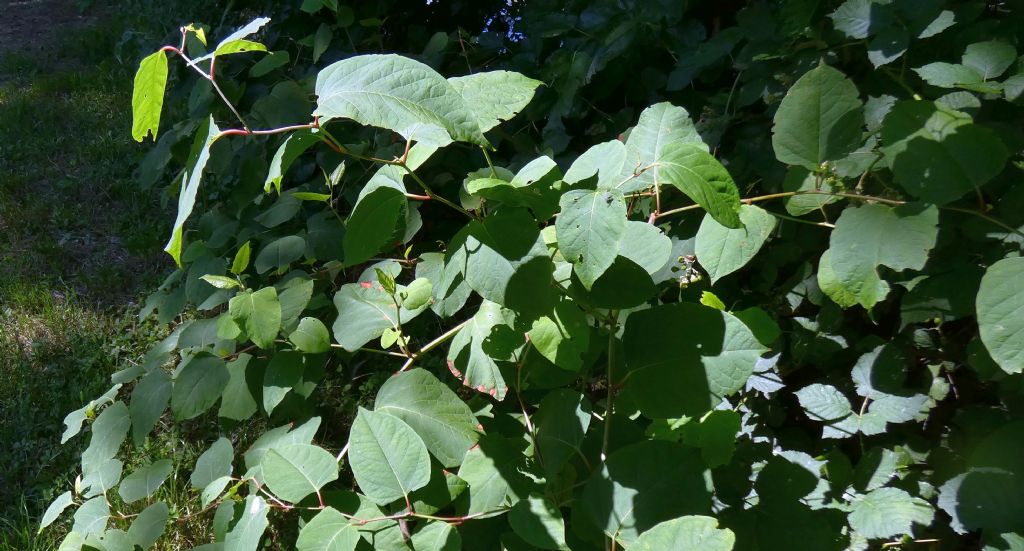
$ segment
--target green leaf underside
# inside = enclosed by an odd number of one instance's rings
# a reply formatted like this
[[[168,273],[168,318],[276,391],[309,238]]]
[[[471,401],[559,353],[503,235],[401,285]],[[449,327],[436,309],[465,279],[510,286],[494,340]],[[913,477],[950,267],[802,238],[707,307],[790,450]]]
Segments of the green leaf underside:
[[[203,172],[210,157],[210,149],[214,142],[219,136],[220,130],[211,116],[207,125],[201,127],[194,139],[187,167],[182,176],[177,208],[177,216],[173,225],[172,234],[164,249],[175,261],[177,265],[181,267],[181,257],[184,235],[184,225],[193,210],[201,181]]]
[[[702,147],[687,143],[673,143],[666,145],[661,156],[655,163],[661,182],[673,185],[698,204],[723,226],[735,228],[740,226],[739,214],[740,203],[738,190],[734,181],[725,168]]]
[[[1011,374],[1024,372],[1024,316],[1019,315],[1024,309],[1024,257],[1005,258],[989,267],[982,278],[976,301],[977,316],[981,340],[997,364],[1006,372]]]
[[[574,190],[564,194],[560,202],[561,212],[556,222],[560,250],[565,258],[573,263],[575,273],[587,289],[609,268],[617,255],[620,239],[625,231],[626,223],[626,205],[622,194],[616,191],[584,190]]]
[[[156,139],[159,129],[159,125],[168,72],[168,60],[165,52],[160,50],[143,59],[135,76],[132,100],[133,121],[132,128],[132,136],[136,141],[141,142],[149,135]]]
[[[696,255],[698,260],[711,276],[712,283],[723,277],[740,269],[749,262],[764,244],[775,227],[776,218],[759,207],[752,205],[742,205],[739,214],[743,227],[734,229],[723,226],[709,216],[705,216],[698,231],[696,239]]]
[[[284,500],[293,503],[298,503],[307,496],[318,492],[326,484],[338,478],[338,466],[334,456],[322,448],[307,444],[294,444],[277,448],[271,448],[264,456],[261,463],[266,484],[275,495]]]
[[[387,413],[360,409],[352,425],[349,437],[349,462],[356,481],[368,498],[381,505],[394,501],[427,484],[430,477],[430,462],[426,446],[413,429],[400,419]]]

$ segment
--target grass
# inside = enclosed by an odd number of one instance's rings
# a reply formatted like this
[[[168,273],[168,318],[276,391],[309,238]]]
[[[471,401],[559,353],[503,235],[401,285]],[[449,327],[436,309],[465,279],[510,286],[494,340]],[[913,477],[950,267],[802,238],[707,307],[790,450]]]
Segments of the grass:
[[[168,328],[136,321],[140,293],[154,288],[170,265],[161,252],[170,218],[158,192],[141,192],[132,173],[146,149],[130,140],[131,81],[137,54],[163,36],[179,16],[198,9],[199,2],[165,3],[136,0],[100,7],[96,25],[63,33],[58,42],[30,53],[0,52],[0,445],[0,550],[54,550],[65,525],[37,536],[38,519],[51,499],[74,484],[83,437],[60,446],[63,415],[109,389],[111,373],[138,359]],[[169,436],[150,444],[157,447],[176,446]],[[173,452],[186,457],[202,452],[186,447]],[[184,547],[185,541],[171,541],[168,548]],[[181,483],[166,491],[181,491]]]

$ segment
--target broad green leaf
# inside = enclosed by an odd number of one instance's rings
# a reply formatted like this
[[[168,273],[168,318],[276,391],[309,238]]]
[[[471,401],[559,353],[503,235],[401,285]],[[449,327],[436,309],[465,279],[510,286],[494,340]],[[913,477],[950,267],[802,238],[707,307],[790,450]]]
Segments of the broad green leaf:
[[[256,49],[267,50],[262,45],[245,39],[259,31],[264,26],[270,22],[270,18],[263,17],[255,19],[226,37],[217,45],[212,54],[207,57],[237,53],[255,48]]]
[[[560,510],[550,499],[539,496],[531,496],[517,502],[515,506],[509,511],[509,523],[516,534],[528,543],[540,549],[562,549],[566,547],[565,532],[565,527]]]
[[[40,521],[38,533],[40,533],[57,519],[67,507],[73,504],[73,497],[71,491],[66,491],[51,502],[45,511]]]
[[[655,182],[661,182],[665,179],[660,177],[661,167],[655,162],[661,159],[667,145],[673,143],[688,143],[708,152],[708,148],[698,133],[686,109],[664,102],[646,108],[640,115],[637,125],[630,131],[625,143],[627,154],[623,177],[642,171],[637,177],[626,182],[620,189],[625,193],[652,187]]]
[[[682,427],[683,440],[685,444],[699,448],[705,463],[709,468],[716,468],[730,463],[736,448],[737,437],[741,430],[741,421],[740,414],[730,410],[716,410],[707,414],[697,422],[691,421]]]
[[[274,240],[262,248],[255,261],[255,267],[258,273],[263,273],[286,266],[302,258],[306,248],[306,242],[302,236],[290,235]]]
[[[93,534],[100,535],[105,531],[110,514],[109,507],[107,503],[106,498],[101,496],[89,500],[82,504],[74,514],[74,522],[72,528],[72,532],[80,535],[86,537]]]
[[[400,302],[402,307],[411,310],[417,310],[429,305],[432,293],[432,285],[430,280],[423,278],[417,278],[407,286],[399,290]]]
[[[487,393],[499,400],[504,400],[508,387],[498,365],[499,360],[494,357],[498,352],[496,348],[503,351],[518,346],[511,342],[514,337],[508,334],[512,332],[505,317],[505,312],[499,305],[485,300],[480,306],[478,311],[453,339],[447,357],[448,368],[463,384],[480,392]]]
[[[246,270],[249,265],[251,252],[251,248],[250,241],[246,241],[238,250],[235,255],[231,267],[231,272],[236,275],[241,275]]]
[[[418,316],[427,306],[411,311],[404,308],[396,308],[394,301],[376,282],[365,282],[343,285],[334,298],[334,304],[338,311],[338,317],[332,326],[335,339],[345,350],[354,351],[371,341],[380,337],[386,329],[395,328],[399,320],[404,324]]]
[[[934,515],[932,508],[924,499],[913,497],[903,490],[895,488],[880,488],[853,500],[849,516],[849,522],[852,529],[866,538],[889,538],[911,533],[913,524],[930,525]]]
[[[457,262],[445,263],[445,253],[426,253],[421,255],[416,266],[416,277],[427,279],[432,282],[432,298],[430,307],[432,311],[442,318],[447,318],[461,310],[472,293],[471,289],[463,277],[461,267]],[[456,252],[456,256],[460,256],[465,259],[465,250]]]
[[[136,141],[141,142],[150,134],[155,141],[158,133],[160,119],[168,72],[168,60],[165,52],[160,50],[143,59],[135,76],[132,103],[133,116],[132,135]]]
[[[757,253],[774,230],[776,223],[775,217],[759,207],[752,205],[741,205],[739,215],[742,227],[734,229],[721,225],[711,216],[705,215],[696,237],[696,258],[707,271],[713,284],[719,279],[738,270],[747,264]]]
[[[740,226],[739,213],[740,204],[738,188],[726,169],[712,156],[702,148],[688,143],[673,143],[664,147],[662,157],[655,162],[661,182],[673,185],[698,204],[720,223],[726,227],[735,228]]]
[[[212,286],[218,289],[231,289],[239,287],[241,285],[238,280],[227,276],[211,275],[203,275],[200,279],[208,283]]]
[[[504,121],[511,119],[531,101],[537,87],[544,83],[526,77],[519,73],[499,70],[495,71],[481,72],[461,77],[448,78],[448,81],[465,101],[466,105],[474,115],[481,132],[486,132]]]
[[[476,443],[479,436],[477,429],[478,423],[470,408],[449,388],[428,371],[421,369],[415,369],[392,376],[380,389],[375,400],[374,411],[388,413],[402,420],[420,436],[428,451],[446,467],[453,467],[459,464],[468,450]]]
[[[411,542],[415,551],[459,551],[463,548],[461,536],[453,524],[442,522],[430,522],[421,529],[412,535]]]
[[[133,442],[140,447],[168,406],[172,391],[172,384],[170,376],[161,368],[157,368],[146,374],[136,385],[132,392],[129,409],[131,418]]]
[[[257,551],[264,532],[268,525],[267,515],[270,509],[262,497],[250,495],[245,499],[241,517],[230,531],[225,535],[223,551]]]
[[[278,298],[277,290],[272,287],[266,287],[254,292],[250,290],[240,293],[231,299],[229,303],[229,313],[236,323],[241,327],[252,342],[261,348],[265,349],[272,346],[282,325],[282,308]]]
[[[353,551],[361,538],[355,526],[339,512],[331,507],[327,507],[301,528],[296,544],[296,551]]]
[[[539,353],[559,368],[578,372],[583,366],[583,356],[589,346],[590,329],[586,316],[578,306],[569,299],[557,303],[552,313],[535,319],[528,334],[531,343]]]
[[[294,386],[300,382],[305,366],[303,355],[297,351],[287,350],[281,350],[274,355],[267,366],[263,381],[263,406],[268,415],[281,403]]]
[[[1001,76],[1017,59],[1017,51],[1011,44],[999,41],[993,40],[968,45],[962,59],[963,65],[976,70],[983,80],[989,80]]]
[[[110,459],[97,468],[88,470],[83,470],[83,477],[80,485],[83,490],[84,497],[89,498],[104,494],[118,484],[121,478],[123,467],[123,463],[117,459]]]
[[[201,490],[220,478],[231,475],[234,452],[230,440],[222,436],[198,457],[194,470],[190,477],[190,483],[195,488]]]
[[[114,402],[118,392],[122,385],[119,383],[112,387],[101,396],[89,402],[84,406],[67,414],[63,421],[65,428],[64,432],[62,433],[61,444],[65,443],[80,432],[82,424],[86,419],[90,417],[97,407]]]
[[[197,417],[213,406],[220,397],[228,383],[230,376],[221,358],[206,353],[202,353],[189,358],[176,376],[171,394],[171,408],[176,420],[180,421]]]
[[[887,21],[878,16],[883,4],[874,0],[846,0],[833,12],[829,15],[835,29],[840,31],[849,38],[856,39],[865,39],[871,34],[878,31]]]
[[[270,448],[264,456],[261,462],[265,483],[276,496],[291,503],[298,503],[310,494],[317,493],[326,484],[338,478],[338,466],[334,456],[322,448],[307,444],[295,444],[287,446]]]
[[[575,184],[596,176],[598,189],[617,189],[623,193],[630,190],[629,184],[633,179],[632,167],[628,167],[627,160],[628,153],[624,144],[618,140],[611,140],[593,146],[577,158],[566,172],[563,179],[567,184]]]
[[[317,63],[330,44],[332,37],[331,27],[325,23],[321,23],[314,36],[313,52],[313,62]]]
[[[535,428],[535,444],[545,471],[550,478],[555,478],[569,460],[577,456],[584,456],[581,446],[591,420],[591,409],[588,400],[581,393],[568,389],[555,389],[544,397],[533,417]]]
[[[265,454],[272,448],[279,448],[295,444],[310,444],[321,423],[320,417],[313,417],[301,425],[293,429],[291,424],[280,426],[265,432],[256,440],[244,454],[245,465],[248,470],[247,476],[251,475],[256,481],[262,481],[262,460]]]
[[[246,377],[247,368],[252,358],[249,354],[242,354],[235,360],[227,363],[226,367],[229,374],[229,379],[222,393],[221,404],[218,415],[227,419],[242,421],[251,417],[258,409],[257,404],[250,391]]]
[[[825,205],[839,201],[839,197],[825,193],[807,193],[814,191],[828,191],[827,189],[819,190],[820,184],[816,174],[800,166],[790,166],[783,183],[783,191],[788,192],[804,192],[784,199],[786,211],[793,216],[799,216],[822,209]]]
[[[614,190],[573,190],[564,194],[560,201],[561,212],[556,221],[559,250],[565,258],[573,264],[574,271],[586,289],[590,289],[595,281],[610,267],[617,255],[620,240],[625,232],[626,224],[626,205],[622,193]]]
[[[803,75],[788,91],[774,117],[772,143],[777,159],[785,164],[802,166],[810,170],[816,170],[823,162],[841,159],[861,144],[864,122],[862,106],[856,87],[843,73],[825,64],[821,64]]]
[[[982,74],[972,67],[944,62],[933,62],[917,68],[913,70],[919,77],[930,85],[945,88],[953,88],[959,86],[970,86],[979,84],[984,81]]]
[[[362,55],[339,61],[322,70],[317,77],[315,92],[318,97],[317,107],[313,114],[325,121],[336,118],[347,118],[363,124],[394,130],[407,139],[442,146],[454,141],[464,141],[483,146],[489,145],[482,133],[476,115],[456,88],[427,65],[398,55]]]
[[[289,340],[299,350],[305,353],[312,354],[316,354],[327,352],[330,348],[330,335],[326,326],[319,319],[311,317],[305,317],[300,320],[297,329],[289,335]]]
[[[822,438],[848,438],[860,432],[867,434],[876,433],[875,427],[880,424],[884,431],[885,420],[869,413],[862,415],[856,414],[853,410],[848,399],[834,386],[821,384],[812,384],[796,392],[799,403],[811,419],[823,423]]]
[[[170,254],[180,269],[184,226],[194,207],[203,171],[210,157],[210,151],[211,147],[220,134],[220,130],[211,116],[207,124],[201,126],[194,139],[188,161],[181,180],[177,208],[177,214],[173,227],[171,237],[163,249]]]
[[[934,204],[941,205],[955,200],[992,179],[1001,171],[1007,159],[1007,149],[999,139],[986,128],[973,124],[968,116],[935,103],[919,101],[907,101],[896,104],[886,117],[881,131],[882,151],[891,161],[891,168],[897,183],[913,196]]]
[[[868,204],[860,207],[846,209],[840,216],[830,238],[830,246],[819,262],[818,283],[827,295],[844,308],[859,304],[869,309],[878,302],[884,299],[889,289],[888,284],[880,278],[877,270],[880,265],[897,271],[909,269],[918,270],[924,267],[930,250],[934,247],[938,231],[938,211],[937,207],[911,204],[893,207],[876,204]],[[898,234],[901,239],[891,239]]]
[[[735,543],[735,535],[731,530],[724,528],[718,528],[718,522],[714,517],[700,516],[684,516],[679,518],[659,523],[649,530],[641,534],[634,545],[629,549],[639,551],[659,551],[669,549],[680,551],[731,551]]]
[[[250,67],[249,72],[249,76],[255,78],[261,77],[279,68],[287,65],[291,60],[288,50],[282,50],[271,52]]]
[[[133,521],[127,532],[128,538],[133,545],[138,546],[145,550],[153,546],[165,530],[169,515],[169,507],[162,501],[157,501],[142,511]]]
[[[709,514],[711,509],[711,498],[702,475],[704,467],[697,452],[674,443],[662,441],[642,441],[622,448],[609,455],[607,461],[592,476],[584,488],[582,504],[595,526],[627,548],[635,544],[639,536],[659,523],[682,515]]]
[[[361,198],[347,221],[344,242],[345,259],[346,265],[352,266],[363,263],[389,246],[398,244],[404,231],[404,223],[409,207],[408,200],[403,191],[387,186],[381,186]]]
[[[642,221],[628,220],[623,235],[619,242],[618,256],[628,259],[645,270],[653,276],[666,266],[672,253],[672,240],[660,229],[656,226]]]
[[[981,339],[989,353],[1003,371],[1011,374],[1024,372],[1024,317],[1021,313],[1024,309],[1024,257],[1014,257],[1001,260],[989,266],[982,279],[976,300],[977,317]]]
[[[413,429],[402,420],[387,413],[370,411],[360,408],[351,428],[349,439],[349,463],[356,481],[367,497],[379,504],[386,504],[408,495],[412,491],[425,486],[430,479],[430,461],[426,446]]]
[[[122,481],[119,487],[118,494],[126,504],[151,496],[163,483],[173,470],[173,462],[169,459],[163,459],[141,467],[135,470]]]
[[[520,444],[500,437],[486,436],[481,439],[480,445],[470,450],[466,455],[458,471],[459,478],[465,481],[469,488],[469,504],[465,514],[493,514],[502,511],[508,501],[515,501],[515,487],[519,486],[517,477],[521,477],[520,470],[522,466],[523,457]]]
[[[281,326],[284,331],[288,332],[297,329],[298,317],[309,304],[311,299],[314,286],[313,280],[303,276],[290,279],[280,289],[278,299],[281,309]]]
[[[764,348],[741,321],[729,313],[691,303],[675,303],[632,313],[627,320],[623,337],[624,357],[629,374],[624,388],[635,400],[641,412],[651,418],[677,418],[683,415],[698,416],[710,411],[724,398],[743,388]]]
[[[385,549],[399,551],[412,551],[407,542],[407,538],[397,521],[390,520],[375,520],[362,525],[357,525],[360,535],[371,549]],[[364,496],[359,495],[359,507],[354,514],[355,518],[374,519],[379,519],[386,516],[378,506]]]
[[[108,460],[115,457],[126,437],[131,423],[129,409],[123,402],[117,401],[103,410],[92,424],[91,429],[92,435],[88,446],[81,456],[81,462],[84,472],[99,468]]]

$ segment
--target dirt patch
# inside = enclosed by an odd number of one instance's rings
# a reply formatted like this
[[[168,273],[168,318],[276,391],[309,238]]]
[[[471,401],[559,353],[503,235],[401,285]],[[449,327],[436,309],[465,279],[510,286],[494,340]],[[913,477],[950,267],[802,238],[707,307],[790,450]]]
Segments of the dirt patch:
[[[0,27],[0,55],[14,51],[22,51],[27,54],[44,54],[63,33],[69,30],[81,28],[94,22],[95,16],[89,14],[88,9],[84,13],[75,2],[65,0],[0,0],[0,12],[4,21]]]

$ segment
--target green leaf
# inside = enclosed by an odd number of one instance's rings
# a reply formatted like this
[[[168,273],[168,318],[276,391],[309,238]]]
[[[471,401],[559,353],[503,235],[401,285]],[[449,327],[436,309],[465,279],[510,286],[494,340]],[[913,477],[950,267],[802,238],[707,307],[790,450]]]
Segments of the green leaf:
[[[505,317],[505,312],[499,305],[485,300],[480,306],[478,311],[453,339],[447,357],[448,368],[463,384],[480,392],[487,393],[499,400],[503,400],[508,389],[497,360],[492,353],[495,347],[505,351],[516,346],[510,342],[510,328]]]
[[[641,221],[627,220],[626,227],[619,244],[618,256],[628,259],[645,270],[653,276],[663,269],[668,262],[672,252],[672,241],[659,227]]]
[[[290,55],[287,50],[282,50],[271,52],[250,67],[249,72],[249,76],[253,78],[258,78],[266,75],[278,68],[285,66],[291,61]]]
[[[109,402],[113,403],[122,384],[116,384],[97,399],[91,401],[81,408],[71,412],[65,416],[63,422],[66,430],[62,433],[61,444],[65,443],[80,432],[82,424],[86,419],[92,415],[96,408]]]
[[[520,444],[497,436],[486,436],[481,439],[480,445],[470,450],[466,455],[457,475],[469,485],[469,504],[465,514],[493,514],[505,506],[508,500],[515,501],[515,491],[513,487],[518,485],[519,469],[523,468],[521,464],[523,457]]]
[[[573,190],[564,194],[560,201],[561,212],[556,221],[559,249],[563,256],[573,264],[574,271],[586,289],[590,289],[595,281],[603,274],[614,261],[626,226],[626,205],[622,193],[614,190]]]
[[[481,132],[485,132],[496,126],[502,121],[509,120],[529,104],[533,97],[536,89],[543,83],[526,77],[519,73],[507,71],[487,71],[460,77],[449,78],[448,82],[461,95],[470,111],[474,114],[478,126]]]
[[[426,446],[413,429],[402,420],[387,413],[370,411],[360,408],[350,430],[349,443],[349,463],[356,481],[367,497],[379,504],[386,504],[408,495],[412,491],[425,486],[430,479],[430,461]]]
[[[306,243],[303,237],[296,235],[290,235],[275,240],[263,247],[256,259],[255,266],[258,273],[263,273],[286,266],[302,257],[306,248]]]
[[[849,516],[850,526],[859,534],[867,538],[889,538],[911,533],[913,523],[927,526],[931,524],[933,517],[932,507],[923,499],[913,497],[903,490],[895,488],[880,488],[853,500]]]
[[[338,478],[338,465],[333,455],[318,446],[306,444],[295,444],[287,446],[270,448],[264,456],[261,462],[265,483],[276,496],[288,502],[297,503],[309,495],[316,493],[326,484]]]
[[[988,80],[1001,76],[1017,59],[1017,53],[1015,48],[1007,43],[993,40],[968,45],[962,59],[963,65],[971,68],[978,72],[983,80]]]
[[[123,464],[119,459],[109,459],[97,468],[93,469],[83,470],[83,477],[81,480],[80,486],[83,490],[84,497],[89,498],[99,495],[104,494],[118,484],[121,479]]]
[[[943,62],[933,62],[913,70],[919,77],[930,85],[945,88],[952,88],[962,85],[975,85],[983,82],[983,76],[973,68],[962,65]]]
[[[704,516],[685,516],[657,524],[649,530],[643,533],[630,549],[638,551],[658,551],[668,549],[679,551],[731,551],[735,543],[735,536],[731,530],[723,528],[718,529],[718,522],[715,518]]]
[[[127,532],[128,538],[132,544],[140,547],[145,550],[153,546],[163,533],[169,518],[169,507],[162,501],[158,501],[144,509],[133,521]]]
[[[612,140],[593,146],[577,158],[566,172],[563,179],[566,184],[575,184],[596,176],[598,189],[618,190],[623,193],[632,190],[629,184],[633,182],[632,173],[632,167],[627,166],[627,158],[628,152],[624,144],[618,140]],[[630,181],[624,181],[628,176]]]
[[[864,124],[863,110],[856,87],[843,73],[825,64],[821,64],[803,75],[789,90],[780,105],[774,118],[772,143],[777,159],[786,164],[803,166],[809,170],[816,170],[823,162],[841,159],[854,150],[862,143],[861,135]]]
[[[713,284],[721,278],[738,270],[744,266],[756,255],[773,231],[776,224],[776,218],[759,207],[752,205],[742,205],[738,214],[743,227],[732,229],[719,224],[713,217],[706,214],[697,233],[695,250],[698,261],[707,270]]]
[[[171,395],[171,406],[175,419],[180,421],[197,417],[214,405],[227,385],[230,376],[221,358],[205,353],[200,353],[187,360],[176,376]]]
[[[796,191],[804,193],[788,197],[784,200],[786,211],[793,216],[801,216],[810,212],[817,211],[826,205],[838,201],[839,197],[823,193],[806,193],[813,191],[818,191],[819,183],[817,175],[800,166],[790,166],[783,183],[783,191],[788,192]]]
[[[232,474],[232,465],[234,454],[230,440],[222,436],[198,457],[195,468],[190,477],[190,484],[197,489],[202,490],[218,479]]]
[[[301,425],[292,429],[291,423],[266,431],[256,440],[244,454],[245,465],[254,480],[262,481],[262,460],[267,451],[275,447],[283,447],[294,444],[310,444],[321,422],[320,417],[313,417]]]
[[[135,470],[122,481],[118,490],[119,495],[126,504],[151,496],[164,482],[173,470],[173,464],[170,459],[164,459],[146,465]]]
[[[536,429],[535,440],[545,471],[550,478],[555,478],[570,459],[577,456],[584,456],[581,446],[591,421],[591,407],[586,397],[576,391],[567,389],[555,389],[548,393],[541,402],[533,418]]]
[[[270,509],[262,497],[249,495],[245,500],[241,517],[230,531],[225,535],[223,551],[257,551],[261,538],[268,525],[267,515]]]
[[[218,415],[223,418],[241,421],[248,419],[258,410],[257,404],[250,391],[246,377],[247,366],[252,358],[249,354],[242,354],[234,361],[228,362],[226,366],[229,374],[228,382],[222,394],[221,404]]]
[[[462,549],[462,541],[459,532],[455,529],[454,525],[444,522],[430,522],[421,529],[412,535],[411,542],[415,551],[458,551]]]
[[[740,227],[739,212],[739,193],[735,183],[726,169],[712,156],[702,148],[688,143],[673,143],[663,147],[663,154],[655,164],[662,182],[673,185],[698,204],[720,223],[727,227],[735,228]]]
[[[737,437],[741,430],[741,421],[740,414],[730,410],[715,410],[705,415],[698,423],[692,421],[683,426],[683,443],[699,448],[703,459],[709,469],[730,464],[736,447]]]
[[[213,275],[209,275],[200,276],[200,279],[219,289],[231,289],[239,287],[240,285],[239,281],[233,278],[225,276]]]
[[[337,510],[331,507],[327,507],[301,528],[295,545],[297,551],[353,551],[360,540],[359,532],[353,524]]]
[[[229,314],[255,344],[259,347],[265,349],[272,346],[281,328],[282,322],[282,308],[278,298],[277,290],[272,287],[266,287],[254,292],[250,290],[240,293],[231,299],[229,303]]]
[[[417,278],[407,286],[399,288],[400,302],[403,308],[410,310],[417,310],[422,308],[428,306],[432,295],[432,285],[430,280],[423,278]]]
[[[375,400],[374,411],[387,413],[402,420],[419,435],[428,450],[446,467],[455,467],[461,462],[465,454],[478,440],[477,421],[471,410],[455,393],[428,371],[421,369],[414,369],[396,375],[387,380],[378,392]]]
[[[393,299],[375,282],[362,282],[344,285],[334,297],[334,302],[339,314],[333,325],[333,332],[335,339],[345,350],[354,351],[371,341],[380,337],[386,329],[395,328],[399,320],[404,324],[412,320],[425,309],[425,305],[414,311],[396,308]]]
[[[540,549],[562,549],[566,547],[565,532],[565,527],[560,510],[550,499],[539,496],[532,496],[518,501],[509,513],[509,523],[516,534],[528,543]]]
[[[99,535],[105,531],[110,514],[109,507],[107,503],[106,498],[101,496],[88,500],[75,512],[72,532],[84,537],[94,534]]]
[[[202,173],[210,157],[210,150],[215,140],[219,137],[220,130],[211,116],[207,125],[200,126],[200,130],[195,136],[189,158],[181,180],[177,209],[177,215],[174,223],[171,237],[163,249],[170,254],[180,269],[181,266],[181,254],[183,242],[183,227],[194,207],[199,186],[202,179]]]
[[[622,448],[609,455],[607,461],[592,476],[584,488],[582,503],[592,522],[607,535],[627,548],[635,544],[641,534],[661,522],[684,515],[710,513],[711,497],[706,488],[702,474],[704,467],[697,453],[678,444],[662,441],[642,441]]]
[[[667,102],[662,102],[646,108],[640,115],[637,125],[630,131],[625,143],[627,153],[626,158],[624,176],[643,170],[635,179],[627,182],[621,190],[626,193],[652,187],[655,183],[664,181],[660,174],[662,167],[655,162],[662,158],[667,145],[674,143],[687,143],[708,152],[708,147],[702,140],[686,110]],[[644,171],[649,165],[655,165]]]
[[[300,382],[305,366],[303,355],[299,352],[288,350],[281,350],[274,355],[267,366],[263,381],[263,406],[268,415],[281,403],[294,386]]]
[[[949,203],[989,181],[1001,171],[1007,159],[1007,150],[1001,141],[986,128],[973,124],[968,116],[935,103],[919,101],[898,102],[885,118],[881,132],[884,154],[891,159],[891,168],[897,183],[913,196],[938,205]]]
[[[90,471],[99,467],[116,455],[127,435],[131,422],[128,407],[122,402],[118,401],[109,406],[96,418],[91,427],[92,434],[89,445],[82,454],[81,461],[84,471]]]
[[[439,146],[446,145],[452,141],[464,141],[483,146],[489,145],[482,133],[475,114],[457,89],[427,65],[398,55],[363,55],[349,58],[335,63],[319,72],[315,89],[319,104],[313,114],[325,121],[336,118],[347,118],[363,124],[394,130],[407,139]]]
[[[860,419],[853,411],[849,401],[840,391],[831,385],[817,384],[812,384],[796,392],[799,403],[811,419],[825,424],[823,428],[823,438],[844,438],[852,436],[858,432],[860,424]]]
[[[1020,315],[1024,308],[1024,257],[1014,257],[1001,260],[989,266],[982,279],[976,300],[977,317],[981,339],[989,353],[1003,371],[1012,374],[1024,372],[1024,315]]]
[[[312,354],[317,354],[327,352],[330,348],[330,335],[325,325],[319,319],[311,317],[305,317],[300,320],[297,328],[289,337],[289,341],[299,350],[305,353]]]
[[[313,52],[313,61],[314,63],[318,62],[320,58],[329,46],[332,38],[331,27],[325,23],[322,23],[317,30],[314,37]]]
[[[252,49],[267,50],[262,45],[245,39],[259,31],[265,25],[270,22],[270,18],[263,17],[255,19],[223,39],[217,46],[209,57],[237,53]]]
[[[250,241],[246,241],[238,250],[235,255],[231,267],[231,272],[236,275],[241,275],[248,267],[250,260],[251,248]]]
[[[627,319],[623,340],[626,365],[630,373],[624,390],[635,399],[640,411],[650,418],[673,418],[702,415],[712,409],[724,398],[743,388],[764,348],[741,321],[729,313],[690,303],[678,303],[659,306],[631,314]]]
[[[129,409],[131,419],[133,442],[140,447],[166,409],[168,405],[172,391],[172,384],[170,376],[162,368],[157,368],[146,374],[136,385],[132,392]]]
[[[840,31],[849,38],[856,39],[864,39],[888,22],[879,17],[882,4],[873,0],[845,0],[834,12],[829,15],[835,29]]]
[[[37,532],[41,534],[43,530],[57,519],[67,507],[73,504],[73,497],[71,491],[66,491],[51,502],[45,511],[40,521],[40,525]]]
[[[292,133],[280,144],[271,161],[263,189],[269,193],[271,189],[276,189],[279,195],[282,190],[282,179],[295,160],[311,147],[324,139],[321,133],[310,130],[301,130]]]
[[[361,197],[346,223],[346,232],[344,238],[345,261],[348,266],[362,264],[390,245],[394,245],[400,242],[408,207],[408,200],[403,192],[392,187],[382,186]]]
[[[168,72],[168,63],[166,53],[161,49],[143,59],[135,76],[132,100],[133,121],[132,126],[132,136],[136,141],[141,142],[149,135],[156,139],[158,132],[161,113]]]
[[[844,308],[859,304],[869,309],[887,295],[890,286],[880,278],[877,270],[880,265],[897,271],[909,269],[918,270],[924,267],[930,250],[934,247],[938,231],[938,211],[937,207],[911,204],[893,207],[876,204],[868,204],[855,208],[848,208],[841,214],[831,235],[829,248],[819,262],[818,283],[827,295]],[[891,239],[898,234],[901,239]]]
[[[583,366],[583,354],[588,350],[590,339],[590,329],[586,316],[578,306],[570,300],[565,300],[556,304],[553,313],[535,319],[528,334],[531,343],[541,355],[559,368],[578,372]]]

